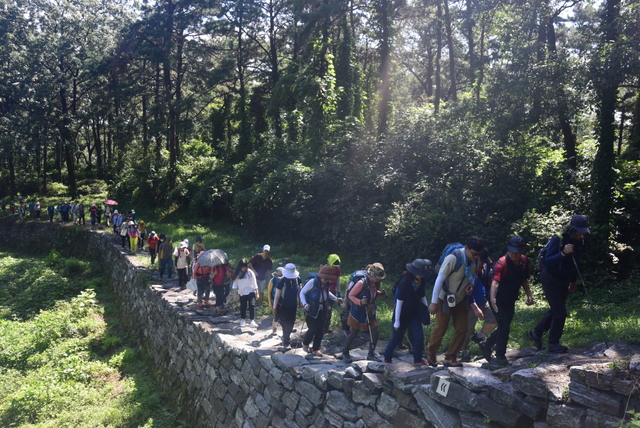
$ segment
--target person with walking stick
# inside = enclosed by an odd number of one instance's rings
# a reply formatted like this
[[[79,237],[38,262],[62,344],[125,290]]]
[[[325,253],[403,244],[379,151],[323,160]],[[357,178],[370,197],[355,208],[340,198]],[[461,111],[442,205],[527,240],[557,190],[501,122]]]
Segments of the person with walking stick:
[[[375,304],[377,297],[386,297],[386,290],[380,290],[380,283],[386,276],[383,265],[379,263],[375,263],[367,267],[367,274],[353,286],[347,297],[353,303],[350,307],[347,323],[350,327],[350,331],[343,348],[342,357],[343,361],[351,364],[352,360],[349,352],[351,345],[360,332],[364,331],[369,333],[369,348],[367,359],[375,361],[377,358],[374,351],[378,340],[378,325],[375,313]]]
[[[562,234],[557,234],[553,236],[545,247],[545,251],[540,279],[544,292],[550,308],[534,328],[527,332],[527,336],[532,340],[538,350],[543,350],[542,337],[548,331],[548,352],[565,353],[569,349],[560,343],[567,315],[566,302],[568,294],[576,291],[578,270],[577,265],[583,253],[584,247],[583,235],[590,233],[587,219],[581,215],[574,215]]]

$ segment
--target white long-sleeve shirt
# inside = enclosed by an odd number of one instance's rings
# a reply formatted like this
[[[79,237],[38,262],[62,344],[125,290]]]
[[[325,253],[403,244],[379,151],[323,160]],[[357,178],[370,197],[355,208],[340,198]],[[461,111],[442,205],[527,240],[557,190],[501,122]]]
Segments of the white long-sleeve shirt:
[[[258,288],[255,273],[248,268],[243,279],[238,277],[234,280],[232,288],[236,290],[240,296],[244,296],[249,294],[252,292],[258,293]]]

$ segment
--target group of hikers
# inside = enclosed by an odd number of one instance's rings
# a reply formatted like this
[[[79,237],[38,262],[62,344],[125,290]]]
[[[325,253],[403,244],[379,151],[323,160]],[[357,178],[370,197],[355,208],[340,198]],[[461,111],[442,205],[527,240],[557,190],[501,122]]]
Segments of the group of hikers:
[[[447,245],[435,267],[429,259],[416,259],[406,265],[403,273],[393,286],[392,336],[384,351],[383,362],[392,363],[395,349],[408,343],[415,364],[437,366],[436,354],[449,327],[453,323],[453,335],[445,352],[444,366],[457,367],[470,360],[469,341],[477,343],[483,356],[488,362],[500,366],[508,365],[506,354],[510,330],[521,288],[525,291],[527,306],[534,303],[529,283],[531,262],[524,252],[526,244],[523,238],[514,235],[506,241],[506,253],[493,262],[481,236],[469,236],[465,242]],[[340,288],[341,262],[338,255],[332,253],[316,273],[310,273],[303,282],[295,265],[285,258],[275,270],[268,244],[250,259],[241,259],[234,271],[228,261],[213,267],[197,261],[206,250],[199,236],[190,251],[187,239],[174,248],[169,237],[151,232],[147,240],[153,265],[157,254],[160,261],[159,270],[161,279],[168,266],[168,278],[172,277],[172,264],[177,268],[180,288],[187,287],[189,267],[195,281],[198,307],[209,306],[211,291],[215,294],[215,307],[224,308],[231,289],[235,300],[240,300],[240,326],[245,327],[248,314],[251,328],[259,327],[255,320],[256,306],[261,307],[265,297],[274,316],[273,333],[278,322],[282,329],[282,351],[288,351],[298,308],[302,308],[308,328],[302,339],[302,349],[313,356],[322,356],[321,343],[324,334],[329,332],[333,308],[338,303],[342,308],[341,321],[346,337],[340,358],[347,362],[352,362],[350,350],[359,334],[366,334],[369,342],[367,360],[379,360],[375,352],[379,336],[376,309],[379,298],[388,296],[380,284],[386,277],[384,266],[379,261],[352,273],[343,299]],[[550,308],[526,335],[539,351],[544,349],[542,338],[548,332],[548,352],[563,353],[569,349],[560,343],[567,315],[566,300],[569,293],[575,291],[579,260],[583,252],[583,237],[589,230],[587,218],[575,214],[563,231],[553,235],[536,259],[535,266],[540,272],[540,281]],[[433,316],[436,322],[425,348],[423,326],[429,324]],[[427,285],[434,282],[429,302],[427,298]],[[479,331],[474,330],[478,319],[484,321]]]
[[[94,226],[101,223],[103,217],[108,224],[112,209],[110,205],[104,204],[104,208],[102,208],[103,204],[95,203],[91,203],[87,209],[84,203],[77,201],[62,201],[55,204],[51,202],[44,209],[49,222],[57,221],[61,223],[67,223],[72,221],[74,225],[86,225],[86,216],[88,215],[90,220],[90,224]],[[43,220],[43,205],[37,200],[28,201],[19,196],[17,203],[4,201],[0,202],[2,212],[5,216],[8,206],[8,215],[23,218],[30,218],[36,220]]]

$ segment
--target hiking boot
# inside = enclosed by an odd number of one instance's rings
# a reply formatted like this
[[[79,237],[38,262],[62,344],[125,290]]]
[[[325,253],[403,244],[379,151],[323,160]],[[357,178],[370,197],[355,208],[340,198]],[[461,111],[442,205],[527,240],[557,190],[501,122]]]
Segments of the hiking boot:
[[[460,357],[460,361],[465,362],[470,362],[471,360],[471,358],[468,350],[462,350],[461,353]]]
[[[485,339],[480,337],[478,337],[478,333],[476,332],[471,336],[471,340],[479,345],[485,341]]]
[[[350,356],[349,351],[343,351],[341,356],[343,361],[348,364],[351,364],[353,360],[352,359]]]
[[[536,336],[533,330],[529,330],[526,334],[529,339],[533,341],[536,348],[540,351],[543,349],[542,341],[540,337]]]
[[[500,367],[504,367],[509,366],[509,363],[506,357],[497,357],[492,359],[491,364]]]
[[[491,360],[492,351],[490,347],[489,347],[484,343],[480,343],[479,346],[484,358],[488,361],[486,362],[490,362]]]
[[[449,360],[445,360],[444,363],[444,367],[461,367],[464,365],[455,359],[451,359]]]
[[[556,353],[565,353],[568,351],[568,347],[558,344],[549,344],[549,352]]]
[[[432,356],[428,355],[426,357],[427,364],[433,367],[435,367],[438,365],[437,361],[436,356]]]

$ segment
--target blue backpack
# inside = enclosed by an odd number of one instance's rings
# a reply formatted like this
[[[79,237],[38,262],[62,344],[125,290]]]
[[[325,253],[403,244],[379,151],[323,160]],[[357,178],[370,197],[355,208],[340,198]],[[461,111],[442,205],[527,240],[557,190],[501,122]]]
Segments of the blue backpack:
[[[343,301],[343,308],[348,309],[352,303],[348,297],[351,290],[355,284],[363,278],[364,278],[367,273],[367,270],[355,270],[350,276],[345,292],[345,297]]]
[[[451,254],[454,254],[456,258],[456,263],[453,272],[457,271],[462,265],[463,259],[461,252],[464,247],[464,245],[458,242],[456,243],[452,243],[447,245],[443,251],[436,265],[435,270],[436,274],[439,270],[446,257]]]

